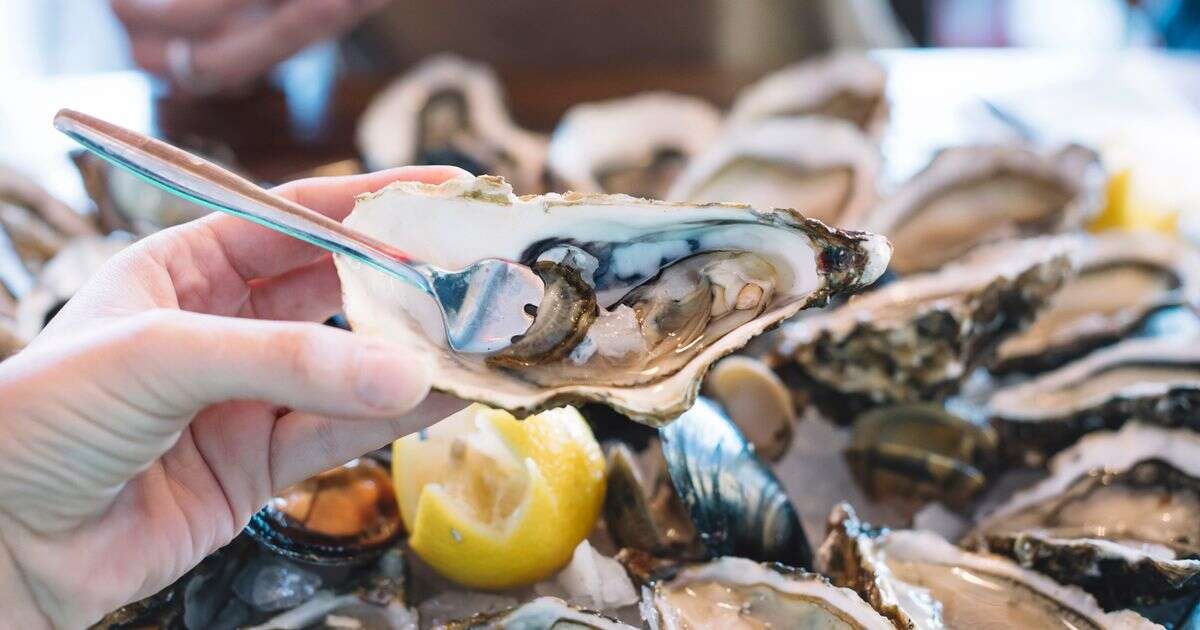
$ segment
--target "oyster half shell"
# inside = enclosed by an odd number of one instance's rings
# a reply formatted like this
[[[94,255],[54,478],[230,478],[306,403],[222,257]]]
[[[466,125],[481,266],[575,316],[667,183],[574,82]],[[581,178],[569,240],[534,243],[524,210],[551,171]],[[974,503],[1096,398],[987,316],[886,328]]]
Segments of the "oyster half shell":
[[[882,403],[927,401],[953,394],[972,368],[988,358],[995,345],[1024,326],[1061,285],[1069,270],[1068,254],[1075,241],[1064,236],[1009,241],[988,246],[938,272],[910,277],[854,298],[838,308],[790,323],[781,330],[773,362],[786,382],[808,389],[821,409],[838,421],[849,422],[855,413]]]
[[[1169,429],[1130,421],[1118,432],[1093,432],[1051,459],[1049,478],[1017,494],[983,518],[966,538],[966,543],[1010,557],[1061,582],[1078,585],[1093,594],[1106,609],[1158,604],[1162,601],[1200,593],[1200,493],[1200,436],[1188,429]]]
[[[733,127],[707,151],[698,156],[672,187],[667,198],[675,201],[706,202],[737,201],[761,208],[795,208],[807,216],[835,226],[858,225],[877,199],[876,184],[880,169],[879,151],[862,133],[844,121],[811,117],[765,121],[750,125]]]
[[[959,257],[980,244],[1007,238],[1064,232],[1080,228],[1103,207],[1105,177],[1096,152],[1073,144],[1049,154],[1018,146],[982,145],[950,148],[939,152],[929,165],[878,206],[862,224],[853,226],[889,236],[897,249],[890,268],[901,275],[933,270]]]
[[[1200,310],[1200,256],[1194,248],[1181,240],[1151,233],[1112,232],[1083,238],[1071,261],[1077,272],[1052,298],[1048,306],[1027,329],[1004,341],[999,347],[993,372],[1039,371],[1056,367],[1094,348],[1116,341],[1160,310],[1178,306]]]
[[[1133,418],[1164,426],[1200,428],[1200,416],[1195,412],[1200,405],[1200,346],[1195,338],[1164,338],[1131,339],[1097,351],[1083,358],[1032,379],[996,390],[986,403],[987,411],[1010,455],[1034,464],[1073,443],[1087,432],[1103,429],[1116,429]]]
[[[447,348],[442,323],[432,297],[353,261],[337,258],[347,318],[356,331],[384,337],[433,362],[433,387],[467,400],[475,400],[522,415],[565,404],[598,401],[638,420],[661,424],[691,407],[707,366],[804,307],[824,303],[829,296],[864,287],[881,275],[890,252],[886,239],[865,233],[837,231],[787,210],[761,211],[744,206],[712,204],[701,206],[646,201],[624,196],[558,194],[518,198],[500,177],[454,179],[437,186],[401,181],[360,199],[347,224],[442,268],[457,269],[487,256],[567,268],[595,298],[598,308],[588,311],[586,335],[572,337],[573,346],[516,364],[478,355],[457,354]],[[556,312],[544,302],[534,326],[575,309],[575,301]],[[510,349],[529,341],[530,333]]]
[[[829,533],[818,554],[818,567],[838,585],[852,588],[899,628],[916,629],[1031,628],[1126,629],[1159,627],[1132,611],[1104,612],[1092,596],[1077,588],[1063,585],[1001,557],[964,551],[931,532],[908,530],[876,530],[858,520],[852,508],[842,503],[831,512]]]
[[[654,199],[664,199],[669,187],[690,160],[708,146],[717,134],[720,126],[720,115],[714,106],[699,98],[666,92],[650,92],[618,99],[577,105],[568,110],[552,135],[548,152],[548,169],[552,190],[588,193],[619,193]]]

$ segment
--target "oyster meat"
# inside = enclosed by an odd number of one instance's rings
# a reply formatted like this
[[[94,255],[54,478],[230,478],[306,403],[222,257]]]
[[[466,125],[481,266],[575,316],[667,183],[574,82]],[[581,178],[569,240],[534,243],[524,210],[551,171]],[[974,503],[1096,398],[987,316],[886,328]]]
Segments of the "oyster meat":
[[[1080,228],[1103,207],[1105,177],[1096,153],[1074,144],[1052,153],[1041,153],[1021,146],[961,146],[940,151],[927,167],[874,209],[859,227],[890,237],[896,249],[890,268],[900,275],[934,270],[982,243],[1006,238],[1064,232]]]
[[[1069,270],[1068,255],[1074,241],[1065,236],[1016,240],[990,245],[937,272],[910,277],[849,300],[844,306],[790,323],[780,331],[777,349],[771,361],[787,383],[807,389],[824,412],[842,423],[849,422],[858,411],[883,403],[928,401],[953,394],[973,367],[988,359],[995,345],[1027,324],[1061,285]]]
[[[1087,432],[1103,429],[1115,429],[1135,418],[1152,424],[1200,429],[1200,346],[1195,338],[1162,337],[1130,339],[1101,350],[1032,379],[995,390],[986,403],[986,409],[1010,455],[1034,463],[1070,445]]]
[[[1063,583],[1078,585],[1094,595],[1106,609],[1157,605],[1166,600],[1184,598],[1190,603],[1200,591],[1200,472],[1200,436],[1189,429],[1169,429],[1130,421],[1118,432],[1095,432],[1050,460],[1050,477],[1020,492],[982,519],[965,539],[969,544],[1014,558],[1024,566],[1040,571]]]
[[[1104,612],[1092,596],[1077,588],[1058,584],[1044,575],[1024,569],[1003,557],[964,551],[931,532],[877,529],[859,521],[849,505],[838,505],[830,516],[829,533],[818,554],[818,565],[837,585],[852,588],[899,628],[920,629],[1028,628],[1113,629],[1150,628],[1158,627],[1133,611]]]
[[[595,612],[576,608],[557,598],[551,597],[540,597],[517,607],[499,613],[478,615],[467,620],[451,622],[443,626],[446,630],[637,630],[633,627]]]
[[[621,195],[552,195],[516,198],[502,178],[481,177],[452,180],[437,186],[403,181],[361,198],[346,224],[443,268],[460,268],[487,256],[519,261],[543,272],[549,288],[530,331],[505,350],[489,356],[454,353],[447,347],[441,317],[429,295],[351,260],[338,258],[346,315],[356,331],[389,338],[434,363],[434,387],[467,400],[475,400],[522,415],[565,404],[598,401],[640,421],[665,422],[690,408],[708,365],[805,307],[826,302],[827,297],[867,286],[881,274],[890,253],[886,239],[865,233],[837,231],[787,210],[762,211],[742,206],[713,204],[700,206],[644,201]],[[597,309],[579,307],[594,298]]]
[[[768,118],[818,116],[848,121],[873,137],[881,135],[888,116],[886,93],[887,74],[884,68],[865,54],[846,52],[796,64],[770,74],[742,91],[735,100],[730,111],[730,122],[741,123]]]
[[[622,558],[630,572],[644,582],[642,609],[644,618],[653,630],[724,630],[774,628],[817,628],[835,630],[890,630],[894,627],[850,589],[834,587],[822,576],[793,569],[777,564],[759,564],[743,558],[725,557],[702,564],[680,566],[657,562],[645,554],[622,552]]]
[[[1072,257],[1076,273],[1051,300],[1049,305],[1027,329],[1006,340],[999,347],[993,372],[1038,371],[1053,368],[1096,347],[1116,341],[1157,312],[1172,307],[1200,308],[1200,256],[1193,247],[1180,240],[1147,232],[1111,232],[1084,238]]]
[[[846,122],[819,118],[801,118],[763,121],[752,125],[734,126],[708,150],[696,158],[670,189],[667,198],[676,201],[701,202],[738,202],[761,208],[794,208],[808,216],[836,226],[857,225],[876,200],[876,182],[880,169],[878,150],[862,133]]]
[[[619,193],[654,199],[664,199],[669,187],[690,160],[707,146],[717,134],[720,126],[720,114],[711,104],[699,98],[664,92],[652,92],[608,101],[577,105],[568,110],[552,136],[548,152],[548,172],[552,190],[588,193]]]
[[[371,102],[361,118],[357,131],[358,146],[369,169],[376,170],[411,164],[448,164],[458,166],[476,175],[491,174],[506,177],[519,192],[530,194],[542,191],[547,142],[543,136],[520,128],[510,118],[499,81],[488,67],[450,55],[442,55],[424,61],[393,83]]]

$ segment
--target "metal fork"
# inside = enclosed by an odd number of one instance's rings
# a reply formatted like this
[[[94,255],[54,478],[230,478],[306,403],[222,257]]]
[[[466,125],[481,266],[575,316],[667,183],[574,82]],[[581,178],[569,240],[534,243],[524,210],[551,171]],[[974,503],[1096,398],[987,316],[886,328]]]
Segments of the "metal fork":
[[[431,295],[440,307],[450,348],[463,353],[491,353],[505,348],[528,329],[544,294],[544,283],[530,268],[507,260],[487,258],[457,271],[445,270],[416,259],[395,248],[271,192],[227,170],[171,145],[82,113],[63,108],[55,117],[54,126],[99,156],[184,199],[257,223],[331,252],[353,258],[411,284]]]

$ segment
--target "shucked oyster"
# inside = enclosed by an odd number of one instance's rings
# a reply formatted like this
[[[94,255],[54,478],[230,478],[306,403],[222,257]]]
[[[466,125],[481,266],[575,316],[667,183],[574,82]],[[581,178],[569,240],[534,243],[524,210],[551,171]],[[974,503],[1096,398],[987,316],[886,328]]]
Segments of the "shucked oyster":
[[[997,350],[997,364],[991,370],[1000,372],[1050,369],[1099,346],[1115,341],[1158,311],[1177,306],[1200,309],[1200,255],[1189,245],[1179,240],[1150,233],[1112,232],[1084,238],[1072,257],[1076,273],[1052,298],[1049,305],[1027,329],[1006,340]]]
[[[1067,255],[1073,242],[1069,237],[1044,237],[993,244],[938,272],[911,277],[854,298],[841,307],[788,324],[780,333],[774,362],[784,379],[807,389],[826,413],[845,423],[858,411],[886,402],[916,402],[952,395],[972,368],[987,358],[994,345],[1026,324],[1062,283],[1068,271]]]
[[[1093,594],[1106,609],[1136,606],[1159,606],[1166,600],[1194,599],[1200,589],[1200,510],[1200,436],[1188,429],[1167,429],[1131,421],[1118,432],[1094,432],[1051,459],[1051,477],[1017,494],[981,520],[966,542],[1008,556],[1063,583],[1078,585]]]
[[[818,567],[838,585],[852,588],[900,629],[1046,628],[1097,629],[1153,628],[1158,627],[1132,611],[1104,612],[1090,595],[1081,590],[1061,584],[1000,557],[963,551],[929,531],[873,529],[859,520],[847,504],[836,506],[829,520],[829,534],[818,553]]]
[[[966,146],[943,150],[924,169],[872,211],[864,223],[855,226],[888,236],[896,246],[891,268],[901,275],[936,269],[982,243],[1014,237],[1056,233],[1080,228],[1104,203],[1104,175],[1095,152],[1073,144],[1050,155],[1015,146]]]
[[[880,134],[887,118],[888,108],[885,91],[887,78],[885,68],[862,53],[840,53],[793,65],[773,73],[742,91],[733,104],[730,114],[731,123],[740,123],[768,118],[815,116],[846,120],[875,138]]]
[[[488,173],[505,177],[522,193],[541,192],[547,142],[542,136],[517,127],[506,110],[501,86],[492,71],[485,66],[446,54],[424,61],[377,96],[364,113],[357,131],[357,141],[367,166],[373,170],[411,164],[453,164],[477,175]]]
[[[654,630],[752,630],[764,628],[817,628],[835,630],[892,630],[891,624],[850,589],[834,587],[824,577],[775,564],[760,564],[742,558],[726,557],[703,564],[681,566],[656,562],[645,554],[631,553],[627,549],[620,557],[630,572],[645,583],[642,606],[643,616]]]
[[[389,338],[434,362],[434,388],[523,414],[572,402],[599,401],[641,421],[667,421],[690,407],[707,366],[776,323],[832,295],[864,287],[880,275],[890,253],[886,240],[870,234],[837,231],[790,211],[761,211],[734,205],[694,206],[637,200],[627,196],[557,195],[517,198],[500,177],[456,179],[437,186],[402,181],[361,199],[346,223],[440,267],[459,268],[485,257],[500,257],[535,266],[548,282],[547,294],[529,332],[504,351],[489,356],[456,354],[447,349],[441,319],[430,296],[352,261],[337,259],[347,317],[357,331]]]
[[[720,114],[711,104],[699,98],[664,92],[653,92],[602,102],[581,104],[569,109],[551,137],[547,165],[552,190],[564,192],[568,190],[584,193],[619,193],[654,199],[664,199],[670,185],[691,159],[708,145],[717,134],[720,124]]]
[[[1118,428],[1128,420],[1136,418],[1157,425],[1200,428],[1200,416],[1195,412],[1200,404],[1200,346],[1195,338],[1131,339],[1101,350],[1030,380],[996,390],[985,404],[993,423],[1011,454],[1033,463],[1068,446],[1089,431]]]
[[[764,121],[751,125],[733,127],[707,151],[697,157],[671,188],[667,198],[676,201],[701,202],[735,201],[761,208],[794,208],[808,216],[834,226],[858,225],[876,200],[876,181],[881,166],[877,149],[862,133],[846,122],[818,117]]]

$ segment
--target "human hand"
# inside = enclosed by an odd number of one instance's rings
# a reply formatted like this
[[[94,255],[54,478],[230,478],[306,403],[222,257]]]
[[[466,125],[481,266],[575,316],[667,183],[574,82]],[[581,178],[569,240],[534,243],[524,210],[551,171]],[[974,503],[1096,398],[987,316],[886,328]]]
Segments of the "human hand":
[[[313,42],[339,35],[375,10],[385,5],[389,0],[111,0],[111,6],[128,33],[135,62],[149,72],[172,79],[184,89],[196,92],[213,92],[240,86],[253,80]]]
[[[330,255],[304,243],[227,215],[215,214],[143,239],[107,263],[25,350],[0,365],[0,612],[0,628],[83,627],[114,608],[157,592],[233,538],[268,499],[283,488],[414,431],[460,409],[462,402],[428,393],[429,366],[384,344],[318,323],[340,309],[340,285]],[[449,167],[406,167],[363,176],[306,180],[282,186],[276,192],[339,220],[351,210],[355,196],[401,179],[438,183],[464,173]]]

